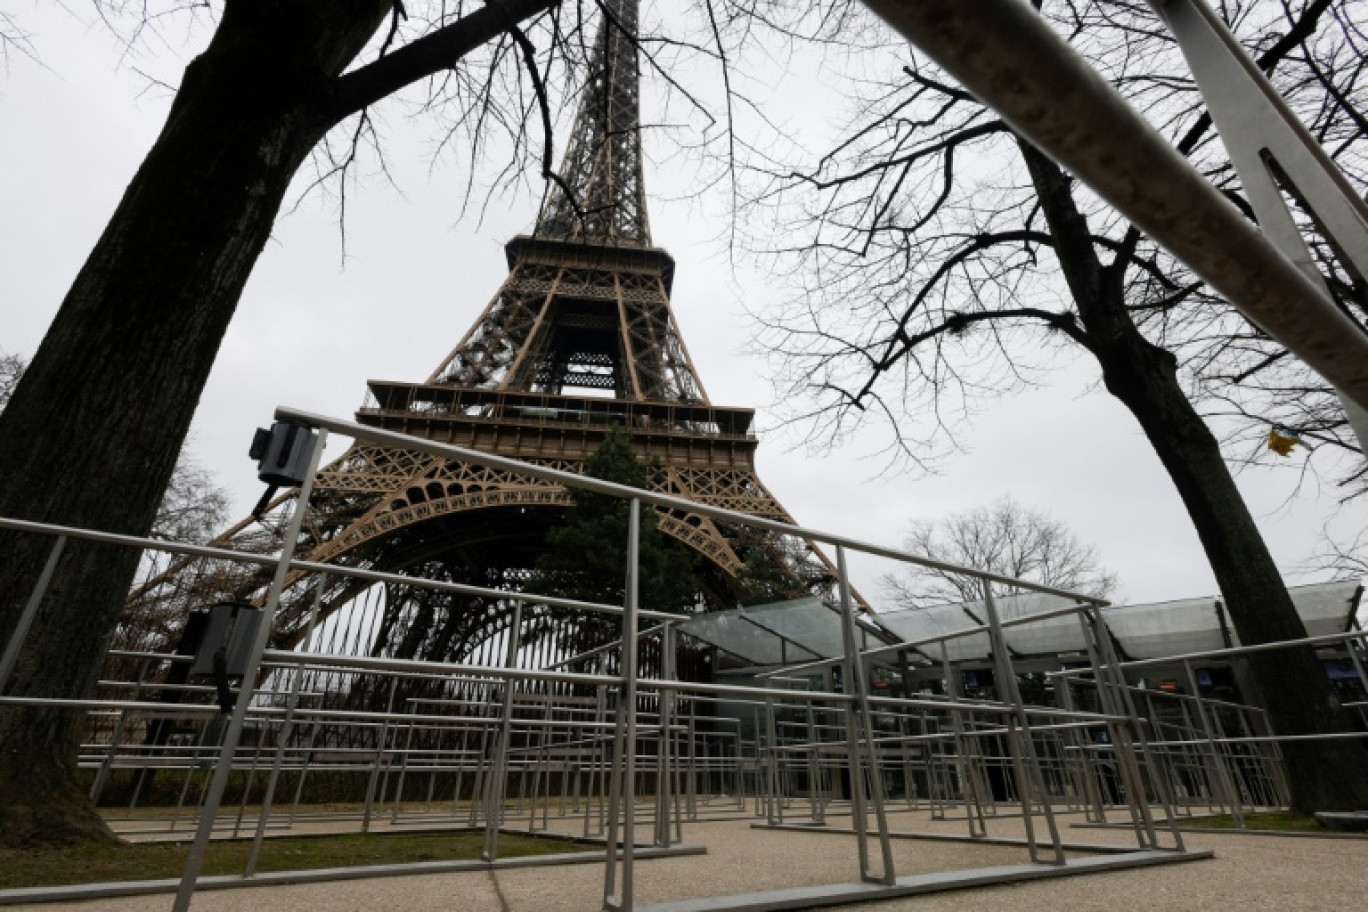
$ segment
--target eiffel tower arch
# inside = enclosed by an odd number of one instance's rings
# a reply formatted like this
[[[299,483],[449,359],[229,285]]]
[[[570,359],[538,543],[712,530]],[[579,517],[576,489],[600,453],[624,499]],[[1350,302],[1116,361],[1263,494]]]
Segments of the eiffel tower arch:
[[[629,430],[640,458],[657,464],[655,490],[773,520],[793,521],[756,475],[753,409],[713,405],[695,371],[670,304],[675,260],[651,241],[642,171],[635,0],[611,0],[602,22],[557,186],[548,194],[532,234],[513,238],[505,247],[509,275],[461,340],[424,381],[372,380],[356,420],[363,424],[576,472],[617,424]],[[551,526],[571,501],[564,487],[511,473],[358,441],[318,474],[298,559],[361,567],[515,591],[527,580]],[[509,614],[499,601],[391,588],[358,651],[435,660],[467,658],[492,645]],[[698,553],[703,602],[712,608],[736,607],[735,579],[758,548],[788,575],[795,595],[828,587],[835,573],[824,557],[802,539],[749,534],[686,511],[659,512],[656,527]],[[133,592],[132,608],[223,599],[260,600],[269,573],[201,563],[176,565]],[[266,554],[277,552],[294,493],[277,498],[261,517],[242,520],[214,541],[220,546]],[[287,585],[272,638],[276,646],[291,646],[301,639],[312,604],[308,574],[298,570]],[[320,593],[322,616],[340,612],[371,586],[364,582],[333,578]]]

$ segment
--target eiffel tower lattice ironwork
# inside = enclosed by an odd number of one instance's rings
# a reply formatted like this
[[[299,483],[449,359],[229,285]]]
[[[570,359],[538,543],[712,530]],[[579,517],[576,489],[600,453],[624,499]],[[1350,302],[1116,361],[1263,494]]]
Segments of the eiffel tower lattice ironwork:
[[[642,174],[635,0],[611,0],[599,31],[558,185],[549,193],[532,236],[517,236],[505,246],[510,274],[469,331],[424,382],[371,381],[359,423],[578,472],[614,424],[627,426],[640,457],[657,461],[656,490],[774,520],[793,521],[756,475],[752,410],[711,404],[680,336],[670,301],[675,262],[665,250],[652,246]],[[504,472],[359,441],[318,474],[299,557],[307,561],[367,567],[495,588],[516,588],[528,578],[550,525],[570,501],[563,487]],[[833,568],[804,540],[750,535],[699,515],[679,511],[659,513],[656,527],[701,554],[706,602],[734,608],[733,580],[758,547],[794,582],[796,591],[829,585]],[[359,650],[430,659],[457,658],[490,641],[508,614],[498,603],[393,592],[382,619]],[[227,547],[274,554],[293,494],[277,499],[261,520],[243,520],[215,541]],[[222,567],[198,573],[196,600],[260,598],[268,576]],[[301,637],[310,603],[302,571],[291,578],[272,640],[287,646]],[[324,615],[342,608],[368,585],[337,578],[323,588]],[[165,601],[179,573],[164,573],[135,593],[133,603]]]

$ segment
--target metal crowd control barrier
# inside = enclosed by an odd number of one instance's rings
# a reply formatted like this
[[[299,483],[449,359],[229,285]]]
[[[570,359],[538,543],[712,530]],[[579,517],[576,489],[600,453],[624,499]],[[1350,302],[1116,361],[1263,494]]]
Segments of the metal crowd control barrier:
[[[1171,693],[1124,685],[1131,700],[1144,700],[1147,709],[1141,717],[1150,732],[1149,748],[1163,756],[1164,763],[1155,765],[1169,780],[1169,788],[1183,800],[1175,803],[1176,810],[1190,813],[1187,806],[1203,806],[1215,813],[1230,813],[1237,828],[1245,829],[1245,812],[1258,808],[1281,808],[1287,806],[1289,793],[1282,769],[1279,745],[1293,741],[1368,738],[1368,729],[1313,735],[1276,735],[1270,730],[1263,708],[1201,696],[1194,663],[1203,660],[1236,661],[1251,654],[1300,647],[1344,647],[1363,691],[1368,694],[1368,673],[1360,653],[1368,649],[1368,631],[1357,630],[1271,643],[1198,651],[1175,656],[1119,662],[1113,656],[1102,669],[1125,682],[1125,673],[1158,667],[1181,666],[1189,694]],[[1091,686],[1076,670],[1046,673],[1060,682],[1066,695],[1079,686]],[[1227,731],[1228,726],[1238,726],[1238,735]],[[1352,710],[1361,704],[1349,703]]]
[[[637,602],[634,556],[627,558],[625,604],[605,605],[295,560],[291,548],[307,513],[309,482],[299,492],[284,553],[271,557],[1,519],[0,527],[66,538],[79,538],[274,568],[244,681],[226,723],[212,705],[148,701],[153,666],[185,659],[143,652],[115,655],[130,666],[129,680],[106,679],[106,689],[126,692],[129,699],[64,701],[73,709],[95,713],[105,728],[83,748],[83,764],[94,771],[97,795],[115,770],[173,770],[184,776],[177,812],[197,804],[195,838],[174,906],[188,909],[215,828],[252,829],[251,876],[271,820],[276,790],[286,773],[296,781],[287,826],[311,816],[300,800],[307,779],[333,772],[366,777],[359,827],[429,819],[438,781],[447,779],[453,817],[484,829],[484,857],[497,859],[500,829],[515,821],[536,832],[549,829],[553,799],[578,817],[580,834],[604,839],[604,908],[632,910],[639,845],[667,850],[681,842],[684,822],[708,816],[742,817],[748,795],[760,821],[783,826],[799,783],[808,793],[806,824],[826,824],[849,813],[860,880],[890,890],[898,889],[889,816],[899,798],[948,819],[962,813],[972,835],[981,836],[992,817],[1013,815],[1025,825],[1031,861],[1054,869],[1066,866],[1056,814],[1103,804],[1094,754],[1083,733],[1106,731],[1119,789],[1112,803],[1126,806],[1140,850],[1185,851],[1173,825],[1167,846],[1149,806],[1156,803],[1174,821],[1162,756],[1153,753],[1102,626],[1099,600],[837,536],[311,414],[281,408],[276,416],[318,428],[313,471],[329,432],[515,471],[632,500],[631,556],[643,504],[685,509],[717,519],[834,546],[843,654],[828,661],[785,666],[758,685],[677,681],[672,664],[679,615],[643,609]],[[308,633],[297,650],[265,648],[284,582],[293,570],[497,598],[516,607],[501,661],[457,664],[316,651],[317,591]],[[853,550],[963,573],[982,580],[989,609],[985,625],[943,637],[862,650],[845,555]],[[1087,634],[1098,709],[1026,705],[1018,691],[1003,637],[1004,628],[1074,613]],[[525,602],[622,617],[620,642],[532,668],[518,665],[519,607]],[[993,639],[1001,700],[975,700],[956,693],[945,639],[983,633]],[[864,665],[893,651],[946,671],[949,693],[892,697],[872,693]],[[1065,596],[1077,603],[1066,609],[1002,621],[993,608],[993,583]],[[203,719],[204,725],[152,749],[133,741],[152,719]],[[648,640],[664,646],[660,678],[640,676],[637,647]],[[231,822],[220,815],[231,775],[246,782]],[[421,812],[408,809],[405,790],[427,777]],[[264,797],[251,820],[247,798],[256,779],[265,779]],[[709,713],[720,704],[754,715],[752,722]],[[42,697],[3,696],[0,705],[44,701]],[[208,688],[187,684],[186,699],[209,697]],[[829,670],[838,665],[844,687],[836,690]],[[605,673],[609,657],[619,658],[616,673]],[[30,602],[40,603],[44,580]]]

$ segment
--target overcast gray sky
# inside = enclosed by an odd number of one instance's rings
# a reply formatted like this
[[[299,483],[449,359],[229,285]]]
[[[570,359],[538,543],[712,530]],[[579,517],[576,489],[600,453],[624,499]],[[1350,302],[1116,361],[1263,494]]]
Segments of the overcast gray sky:
[[[678,168],[658,165],[648,170],[653,238],[678,260],[673,307],[709,395],[717,404],[754,406],[760,415],[760,476],[800,523],[883,544],[896,544],[908,518],[931,518],[1010,496],[1062,519],[1119,574],[1121,594],[1127,601],[1153,601],[1215,593],[1215,585],[1180,501],[1130,415],[1104,393],[1091,389],[1094,377],[1081,362],[1060,368],[1046,388],[1002,400],[976,416],[966,453],[946,463],[939,475],[883,474],[871,440],[857,440],[830,456],[812,456],[797,432],[765,433],[770,390],[753,357],[742,352],[750,329],[739,302],[772,292],[763,277],[729,264],[718,238],[726,230],[722,200],[678,202],[690,192]],[[332,202],[311,198],[282,219],[246,290],[201,402],[194,428],[193,451],[234,494],[234,514],[244,514],[260,493],[246,450],[254,427],[268,423],[277,403],[348,418],[361,403],[367,378],[417,380],[426,377],[476,318],[507,272],[501,245],[532,226],[537,201],[529,195],[493,206],[482,219],[460,215],[466,174],[447,164],[432,165],[430,128],[395,109],[386,118],[398,190],[379,178],[365,181],[349,199],[345,264]],[[32,355],[63,295],[163,121],[171,96],[137,71],[174,84],[195,43],[129,57],[99,24],[86,25],[62,10],[26,7],[17,13],[32,35],[41,64],[12,54],[0,79],[0,349]],[[1304,458],[1299,451],[1282,469],[1247,470],[1238,480],[1289,582],[1312,580],[1290,575],[1308,556],[1327,521],[1346,531],[1364,525],[1368,506],[1338,507],[1335,488],[1307,478],[1294,496]],[[881,567],[857,561],[856,573],[868,595]]]

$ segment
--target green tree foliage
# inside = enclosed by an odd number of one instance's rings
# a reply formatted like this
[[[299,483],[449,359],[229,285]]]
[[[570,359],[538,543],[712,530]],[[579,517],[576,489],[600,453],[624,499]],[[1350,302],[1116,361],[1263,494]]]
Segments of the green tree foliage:
[[[772,537],[751,535],[752,541],[743,541],[741,549],[745,563],[734,579],[734,593],[737,604],[744,607],[800,598],[815,594],[828,594],[832,585],[828,574],[802,574],[801,570],[815,570],[790,556],[787,560],[780,556],[784,554],[783,543]]]
[[[626,499],[584,490],[571,491],[572,505],[547,535],[547,549],[538,561],[529,588],[535,592],[571,599],[621,605],[625,598],[627,552],[631,502]],[[654,509],[642,508],[638,546],[639,606],[651,610],[675,611],[693,609],[698,601],[699,584],[688,548],[665,537],[656,527]],[[652,469],[638,458],[629,433],[620,426],[612,429],[599,449],[586,460],[586,474],[595,478],[643,489],[650,487]],[[618,618],[606,615],[585,616],[579,645],[587,648],[616,638],[620,629]]]

